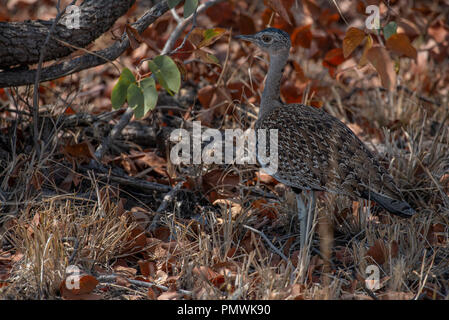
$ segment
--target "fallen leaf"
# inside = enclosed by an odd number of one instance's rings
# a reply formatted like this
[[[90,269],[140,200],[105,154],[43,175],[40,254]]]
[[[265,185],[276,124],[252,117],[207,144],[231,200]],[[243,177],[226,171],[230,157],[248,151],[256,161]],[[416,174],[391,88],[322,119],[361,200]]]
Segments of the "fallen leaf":
[[[343,40],[343,54],[346,59],[363,41],[365,37],[365,33],[364,31],[357,28],[351,27],[347,31]]]
[[[133,49],[135,49],[139,47],[142,42],[144,42],[143,38],[141,36],[136,29],[131,26],[131,25],[127,23],[125,26],[125,29],[129,40],[130,46]]]
[[[87,141],[80,142],[82,143],[68,145],[64,147],[64,152],[73,158],[83,160],[83,161],[87,159],[96,159],[94,152],[95,153],[93,146]]]
[[[182,294],[175,291],[168,291],[163,293],[157,297],[157,300],[177,300],[182,297]]]
[[[281,0],[264,0],[264,4],[271,8],[271,9],[282,17],[285,21],[291,25],[292,25],[288,12]]]
[[[365,66],[368,62],[367,56],[367,52],[370,50],[373,45],[373,40],[371,36],[372,35],[367,35],[366,38],[366,40],[361,58],[359,62],[358,66],[361,67]]]
[[[397,53],[401,55],[404,55],[416,61],[417,57],[417,50],[412,46],[408,37],[404,34],[395,34],[391,36],[390,36],[386,42],[386,47],[392,51]]]
[[[366,55],[367,59],[374,67],[379,74],[380,78],[381,78],[382,84],[387,90],[393,91],[396,87],[396,74],[394,69],[394,65],[388,53],[384,47],[378,46],[374,46],[369,49]]]
[[[340,48],[335,48],[327,52],[322,62],[323,66],[329,69],[329,74],[333,77],[334,77],[336,68],[342,63],[344,62],[343,50]]]
[[[89,294],[95,289],[99,282],[94,276],[85,274],[78,277],[71,275],[71,279],[67,278],[62,281],[60,285],[60,291],[63,298],[68,299],[73,299],[76,295],[80,299],[82,299],[81,295]],[[68,283],[70,283],[70,287],[67,286]],[[71,281],[73,277],[73,281]]]
[[[312,39],[311,24],[310,24],[297,28],[296,27],[291,36],[292,45],[295,46],[300,46],[304,48],[310,48],[311,46]]]

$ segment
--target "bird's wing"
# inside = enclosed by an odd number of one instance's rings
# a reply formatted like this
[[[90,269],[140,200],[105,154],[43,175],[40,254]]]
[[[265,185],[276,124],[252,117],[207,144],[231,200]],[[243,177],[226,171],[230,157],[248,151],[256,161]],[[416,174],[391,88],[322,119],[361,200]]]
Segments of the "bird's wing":
[[[395,185],[392,178],[376,158],[352,131],[339,120],[320,109],[302,105],[292,104],[275,109],[258,121],[256,128],[278,129],[278,152],[279,156],[278,171],[274,176],[284,183],[296,187],[306,189],[323,190],[347,195],[353,198],[364,197],[366,193],[374,192],[393,199],[402,200],[402,195]]]

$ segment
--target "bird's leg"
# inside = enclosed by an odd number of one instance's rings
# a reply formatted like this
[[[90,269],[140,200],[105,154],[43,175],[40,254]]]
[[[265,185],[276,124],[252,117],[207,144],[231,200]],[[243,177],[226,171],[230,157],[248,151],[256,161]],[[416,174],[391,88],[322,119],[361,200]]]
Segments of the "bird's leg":
[[[300,246],[301,250],[304,247],[306,236],[307,214],[307,210],[301,195],[300,193],[296,193],[297,208],[298,212],[298,217],[300,224]]]
[[[306,240],[309,236],[309,232],[311,237],[312,235],[313,223],[314,219],[316,203],[316,196],[315,191],[311,190],[309,194],[308,208],[307,223],[306,231],[307,229]]]
[[[316,203],[316,196],[314,191],[309,191],[308,194],[308,203],[307,201],[308,206],[305,205],[300,193],[296,193],[297,206],[298,212],[298,218],[300,222],[300,249],[304,248],[313,227],[313,223]]]

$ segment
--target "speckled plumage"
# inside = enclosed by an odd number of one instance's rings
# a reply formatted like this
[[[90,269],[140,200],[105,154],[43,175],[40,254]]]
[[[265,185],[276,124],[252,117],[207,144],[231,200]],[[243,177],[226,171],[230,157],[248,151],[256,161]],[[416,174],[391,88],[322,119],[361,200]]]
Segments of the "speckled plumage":
[[[285,184],[297,188],[307,190],[321,190],[345,195],[353,199],[362,198],[380,201],[378,195],[388,198],[398,205],[397,209],[387,208],[390,212],[401,215],[407,215],[413,212],[396,186],[393,179],[372,153],[348,127],[339,120],[320,109],[300,104],[291,104],[277,107],[256,122],[256,129],[278,129],[278,152],[279,156],[277,173],[273,175],[276,179]],[[386,207],[386,203],[378,203]]]
[[[291,44],[287,33],[281,30],[270,28],[249,36],[240,36],[240,38],[253,42],[270,54],[270,66],[262,98],[256,129],[278,129],[278,172],[271,174],[279,181],[289,186],[300,189],[326,191],[345,195],[355,200],[361,198],[373,200],[391,213],[403,216],[411,216],[415,212],[404,199],[391,176],[387,171],[378,161],[376,157],[350,129],[341,121],[320,109],[299,104],[284,105],[279,98],[279,89],[282,72],[287,60]]]

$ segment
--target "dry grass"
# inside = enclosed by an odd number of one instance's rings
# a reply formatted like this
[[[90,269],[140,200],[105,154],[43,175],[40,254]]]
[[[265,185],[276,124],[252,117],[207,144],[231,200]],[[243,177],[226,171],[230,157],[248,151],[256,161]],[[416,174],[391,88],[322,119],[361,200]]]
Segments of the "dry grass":
[[[83,195],[64,193],[55,185],[56,195],[46,195],[42,192],[33,192],[37,174],[44,177],[45,182],[60,156],[54,148],[47,153],[45,159],[37,159],[33,153],[29,156],[11,154],[8,163],[2,163],[2,188],[14,196],[14,201],[2,204],[2,228],[0,234],[4,252],[11,252],[15,259],[9,276],[0,289],[1,297],[8,299],[60,299],[59,287],[68,265],[73,264],[98,277],[119,273],[116,266],[124,261],[140,275],[139,260],[153,263],[156,269],[145,279],[160,287],[152,287],[157,296],[164,291],[177,293],[176,298],[199,299],[382,299],[416,298],[449,299],[449,197],[449,109],[447,97],[443,97],[440,106],[422,101],[416,94],[400,90],[393,96],[379,90],[363,90],[348,96],[346,90],[336,87],[325,104],[325,110],[347,123],[371,147],[378,151],[406,197],[419,213],[409,220],[391,216],[364,203],[353,203],[346,198],[329,194],[322,195],[318,201],[315,234],[308,239],[305,250],[298,252],[299,228],[294,201],[291,193],[280,186],[247,185],[257,172],[255,167],[228,166],[223,170],[240,176],[237,192],[212,206],[201,205],[197,202],[204,194],[192,198],[180,196],[163,216],[160,231],[167,235],[146,233],[145,244],[138,244],[140,232],[148,226],[163,196],[159,194],[155,201],[141,210],[143,216],[130,209],[125,210],[116,189],[100,183],[92,175],[83,177],[85,185]],[[145,286],[135,283],[102,281],[99,286],[102,298],[117,299],[154,298]],[[380,270],[381,288],[372,292],[365,288],[366,268],[374,263]],[[275,215],[269,218],[251,204],[262,197],[249,193],[257,189],[271,192],[266,202]],[[249,126],[255,120],[244,113],[241,119],[226,119],[221,128],[239,127],[245,123]],[[176,168],[179,176],[202,175],[208,168],[181,168]],[[256,114],[249,101],[242,101],[250,108],[239,112]],[[183,201],[196,210],[186,210]],[[13,177],[15,182],[11,188],[8,184]],[[264,236],[268,238],[275,250],[267,242]],[[258,231],[251,231],[245,225]]]

